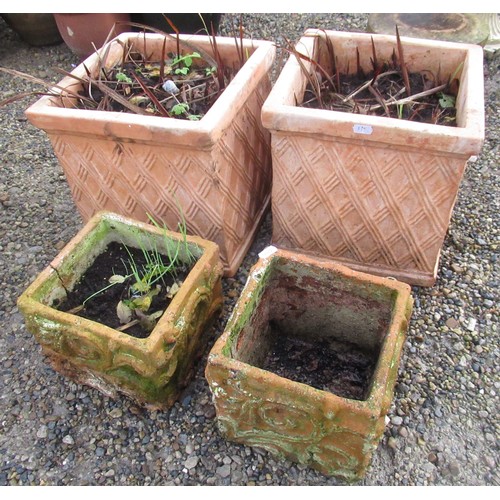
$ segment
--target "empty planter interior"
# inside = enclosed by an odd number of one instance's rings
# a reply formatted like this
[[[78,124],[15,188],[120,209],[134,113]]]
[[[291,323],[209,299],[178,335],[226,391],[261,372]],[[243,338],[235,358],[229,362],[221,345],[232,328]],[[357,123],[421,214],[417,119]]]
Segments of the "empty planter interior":
[[[307,269],[305,275],[291,262],[277,264],[268,281],[261,298],[252,314],[251,319],[241,331],[234,355],[236,359],[292,380],[351,399],[366,400],[370,389],[375,368],[391,317],[394,300],[392,290],[382,290],[375,299],[372,290],[356,288],[355,283],[344,280],[332,280],[330,276],[320,270]]]

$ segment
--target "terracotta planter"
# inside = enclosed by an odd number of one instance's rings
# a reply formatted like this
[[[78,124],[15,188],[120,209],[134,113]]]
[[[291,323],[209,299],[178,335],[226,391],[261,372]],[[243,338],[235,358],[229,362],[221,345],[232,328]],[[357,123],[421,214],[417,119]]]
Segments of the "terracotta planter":
[[[115,25],[118,22],[130,22],[130,14],[125,14],[86,13],[82,14],[53,14],[61,36],[66,44],[74,53],[83,58],[85,58],[95,52],[95,48],[100,49],[106,41],[113,28],[113,34],[111,38],[121,33],[129,31],[131,27],[123,24]]]
[[[273,453],[317,469],[327,475],[337,475],[353,481],[362,477],[384,429],[384,418],[390,406],[401,354],[412,306],[409,285],[356,272],[327,260],[316,259],[288,251],[279,250],[261,260],[252,268],[247,282],[223,334],[215,344],[208,358],[206,373],[216,409],[220,432],[229,440],[263,448]],[[342,346],[350,343],[367,352],[376,360],[371,378],[363,400],[352,399],[280,376],[261,367],[266,365],[263,360],[272,349],[273,342],[283,345],[293,339],[302,339],[313,345],[327,342],[342,352]],[[306,355],[300,352],[288,359],[297,359]],[[298,374],[300,369],[291,367]]]
[[[158,220],[164,220],[169,227],[176,227],[180,204],[190,233],[218,243],[227,275],[235,273],[248,249],[270,201],[271,179],[270,134],[262,126],[260,120],[261,107],[270,90],[269,71],[274,59],[275,47],[271,42],[244,40],[244,50],[249,58],[213,106],[199,122],[120,113],[63,108],[57,98],[44,97],[25,111],[31,123],[47,132],[67,178],[76,205],[85,220],[99,210],[109,210],[145,221],[149,212]],[[144,37],[140,34],[125,34],[112,41],[106,64],[111,65],[122,58],[122,47],[119,42],[132,41],[138,50],[144,50]],[[239,67],[234,39],[217,37],[217,43],[225,65]],[[155,34],[146,36],[147,50],[160,56],[164,37]],[[211,54],[209,37],[187,35],[182,37]],[[95,70],[99,58],[96,53],[84,62],[86,67]],[[73,79],[66,77],[59,85],[79,88]],[[72,72],[77,75],[84,75],[83,63]],[[167,38],[167,51],[176,49]]]
[[[460,86],[457,102],[457,127],[417,123],[399,119],[297,107],[294,99],[302,100],[307,81],[294,56],[289,59],[263,107],[262,120],[272,135],[273,181],[272,203],[273,219],[273,242],[280,246],[328,256],[355,269],[383,276],[392,276],[412,284],[432,286],[436,278],[439,256],[467,160],[480,152],[484,137],[484,111],[482,49],[478,46],[402,38],[406,63],[410,71],[428,70],[444,79],[458,70]],[[394,36],[333,32],[328,30],[327,35],[332,42],[341,72],[356,71],[356,47],[359,51],[361,65],[367,73],[370,69],[373,39],[379,61],[388,60],[397,46]],[[317,43],[323,32],[309,29],[296,48],[314,59],[325,58],[324,44]]]
[[[213,316],[222,306],[221,278],[222,270],[216,245],[196,237],[188,237],[188,245],[199,259],[148,338],[139,339],[99,323],[53,308],[55,301],[64,300],[66,290],[71,290],[86,270],[111,241],[122,242],[132,247],[136,246],[138,234],[143,245],[154,244],[161,251],[166,251],[165,233],[153,226],[137,222],[112,213],[100,213],[93,217],[18,299],[18,307],[24,316],[28,330],[34,335],[56,370],[81,383],[95,387],[105,394],[113,397],[121,391],[139,402],[153,407],[166,408],[172,405],[189,380],[195,360],[203,352],[202,332]],[[167,232],[166,239],[174,245],[183,235]]]

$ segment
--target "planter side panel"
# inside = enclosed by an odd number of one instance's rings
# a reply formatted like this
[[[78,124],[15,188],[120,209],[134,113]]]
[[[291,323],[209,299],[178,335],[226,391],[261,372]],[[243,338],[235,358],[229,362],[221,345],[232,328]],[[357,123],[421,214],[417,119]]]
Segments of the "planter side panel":
[[[259,223],[270,202],[272,175],[270,142],[271,134],[261,125],[260,110],[271,89],[270,79],[266,76],[247,100],[241,111],[226,130],[215,146],[214,155],[222,197],[218,202],[221,211],[226,255],[235,257],[229,263],[230,268],[235,272],[251,244]]]
[[[413,284],[430,285],[434,283],[439,256],[466,163],[462,157],[447,156],[409,149],[405,150],[358,142],[338,141],[309,136],[272,132],[273,178],[272,206],[273,212],[273,242],[285,248],[298,249],[331,257],[358,270],[379,275],[389,275]]]
[[[191,291],[187,302],[178,313],[178,319],[175,325],[168,323],[163,327],[160,323],[156,328],[162,330],[160,342],[137,341],[127,335],[116,332],[114,337],[109,335],[109,329],[93,322],[82,320],[75,316],[41,306],[31,299],[24,300],[18,304],[25,317],[27,328],[41,345],[55,370],[80,383],[89,385],[112,397],[121,392],[141,403],[160,408],[169,408],[176,400],[180,392],[191,379],[194,363],[202,355],[205,348],[204,331],[222,306],[222,292],[221,283],[222,267],[213,266],[212,272],[201,275],[190,285]]]
[[[224,249],[224,237],[220,215],[220,192],[209,151],[188,150],[171,146],[126,142],[115,139],[69,135],[60,135],[49,133],[54,150],[63,168],[75,203],[85,222],[100,210],[107,210],[147,222],[149,213],[158,221],[164,221],[170,229],[175,230],[180,219],[178,203],[186,220],[188,232],[215,242]]]
[[[226,439],[247,445],[263,448],[274,454],[312,467],[327,475],[341,476],[350,481],[361,478],[378,443],[377,419],[368,412],[353,413],[347,400],[338,397],[335,402],[322,396],[321,392],[304,385],[284,380],[278,385],[273,382],[276,377],[256,368],[243,365],[240,370],[220,358],[213,356],[209,361],[206,372],[216,408],[219,429]]]

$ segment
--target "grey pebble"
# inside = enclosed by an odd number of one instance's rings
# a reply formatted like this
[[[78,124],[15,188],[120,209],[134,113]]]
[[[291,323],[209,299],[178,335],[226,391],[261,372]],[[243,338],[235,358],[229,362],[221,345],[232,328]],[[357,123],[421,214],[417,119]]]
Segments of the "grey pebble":
[[[216,474],[221,477],[224,478],[226,478],[230,476],[231,472],[231,466],[226,464],[226,465],[221,466],[216,469]]]
[[[189,470],[194,468],[198,465],[199,459],[199,457],[195,455],[192,456],[191,456],[184,462],[184,466]]]
[[[403,421],[402,417],[398,416],[395,416],[391,417],[391,423],[394,425],[398,426],[402,424],[403,422]]]
[[[70,435],[65,435],[62,440],[63,442],[64,443],[68,445],[72,445],[74,444],[74,440],[72,436]]]
[[[43,439],[47,438],[48,434],[48,428],[46,425],[42,425],[38,430],[36,435],[38,439]]]

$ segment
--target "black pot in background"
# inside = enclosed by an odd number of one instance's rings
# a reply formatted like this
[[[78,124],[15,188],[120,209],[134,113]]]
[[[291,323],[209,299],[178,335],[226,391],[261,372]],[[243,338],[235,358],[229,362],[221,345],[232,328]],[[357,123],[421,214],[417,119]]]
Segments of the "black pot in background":
[[[205,27],[198,13],[170,13],[162,14],[144,13],[142,14],[130,14],[132,22],[140,23],[170,33],[175,33],[163,16],[168,17],[181,34],[206,34]],[[216,34],[218,31],[221,14],[210,14],[202,13],[201,15],[210,34],[212,34],[212,25]]]
[[[41,46],[58,44],[63,42],[52,13],[36,13],[32,14],[26,13],[10,13],[1,15],[12,30],[16,32],[21,38],[25,42],[33,46]]]

